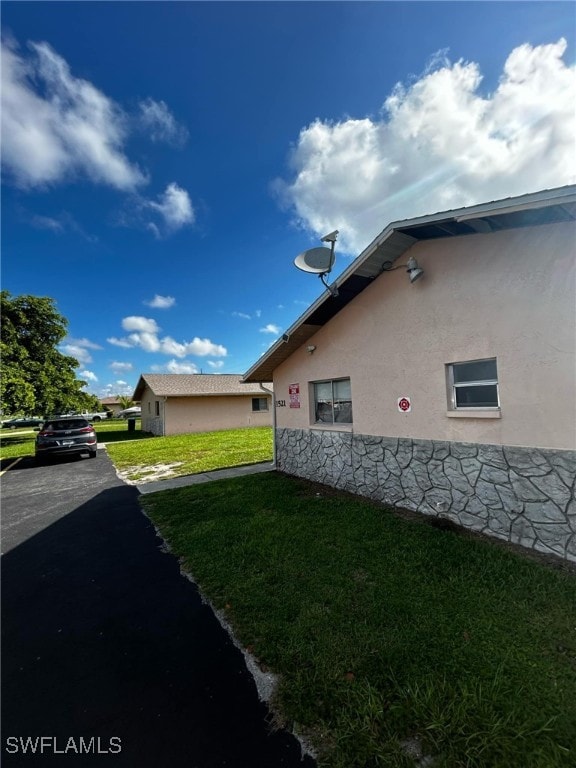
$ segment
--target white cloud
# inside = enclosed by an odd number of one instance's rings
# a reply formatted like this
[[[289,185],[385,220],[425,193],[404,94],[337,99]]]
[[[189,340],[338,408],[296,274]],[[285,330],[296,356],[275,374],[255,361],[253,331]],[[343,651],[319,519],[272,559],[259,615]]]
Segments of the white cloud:
[[[156,294],[153,299],[143,302],[147,305],[153,308],[164,309],[170,308],[175,305],[175,298],[170,296],[164,296]]]
[[[166,366],[166,370],[170,373],[191,374],[199,373],[197,366],[192,363],[181,363],[173,359],[168,362]]]
[[[147,179],[138,167],[127,159],[123,150],[127,132],[126,118],[120,107],[89,82],[73,76],[66,61],[46,43],[29,43],[29,55],[20,54],[14,44],[2,40],[2,165],[16,184],[22,187],[36,187],[82,177],[123,190],[133,190]]]
[[[58,233],[63,232],[64,228],[62,222],[54,218],[39,215],[35,215],[31,218],[30,222],[34,228],[39,229],[47,230]]]
[[[142,348],[144,351],[153,353],[161,350],[161,343],[155,333],[149,332],[142,332],[138,333],[134,333],[129,336],[129,340],[133,346]]]
[[[120,380],[107,384],[100,389],[99,396],[102,397],[122,395],[131,396],[133,395],[134,387],[130,385],[127,382]]]
[[[97,382],[98,380],[97,376],[92,372],[88,370],[84,370],[80,372],[80,376],[83,378],[93,382]]]
[[[153,141],[163,141],[178,147],[183,145],[186,141],[188,137],[188,131],[183,126],[179,125],[167,106],[164,101],[156,101],[149,98],[139,103],[140,113],[140,123]]]
[[[84,365],[92,362],[92,357],[85,347],[71,343],[65,343],[60,348],[63,354],[75,358],[79,363]]]
[[[277,335],[280,333],[280,327],[274,324],[270,323],[264,327],[260,329],[260,332],[265,333],[269,333]]]
[[[175,341],[170,337],[166,337],[161,340],[161,351],[166,354],[172,354],[181,358],[189,355],[202,356],[214,356],[219,357],[227,355],[227,349],[221,345],[215,344],[208,339],[201,339],[196,337],[190,342],[179,343]]]
[[[135,331],[156,334],[160,329],[155,320],[139,316],[130,316],[122,319],[122,326],[125,331]]]
[[[261,309],[255,309],[252,315],[248,313],[237,311],[233,311],[231,316],[237,317],[243,319],[250,320],[254,318],[260,318],[262,313]]]
[[[128,362],[122,362],[114,361],[109,365],[110,369],[116,373],[126,372],[133,370],[133,364]]]
[[[208,361],[208,365],[213,369],[219,369],[223,367],[225,362],[221,361]]]
[[[69,337],[66,339],[67,343],[93,350],[101,350],[102,348],[100,345],[86,338],[81,338],[77,339],[75,338]]]
[[[195,213],[187,191],[179,186],[175,183],[170,183],[159,197],[160,203],[148,199],[143,202],[144,206],[158,213],[162,218],[162,229],[153,222],[149,222],[148,226],[154,233],[156,237],[161,237],[163,233],[170,234],[187,225],[193,224],[195,220]]]
[[[50,231],[56,234],[61,234],[64,232],[71,232],[80,236],[92,244],[98,242],[98,238],[94,235],[87,233],[74,218],[70,213],[64,211],[55,216],[47,216],[25,213],[24,219],[33,227],[42,230]]]
[[[125,338],[121,339],[114,337],[107,338],[107,342],[115,346],[123,348],[131,348],[135,345]]]
[[[301,130],[291,161],[294,176],[290,182],[277,181],[276,190],[284,203],[293,209],[300,224],[320,236],[337,227],[340,231],[340,249],[354,253],[360,250],[391,221],[576,182],[574,139],[576,132],[576,69],[562,61],[568,44],[562,39],[554,44],[538,46],[522,45],[511,51],[494,92],[481,93],[482,75],[478,64],[461,60],[453,64],[442,55],[435,57],[423,74],[408,85],[398,84],[386,99],[380,118],[347,119],[339,122],[317,121]]]
[[[107,339],[110,344],[124,348],[140,348],[147,352],[165,354],[179,358],[183,358],[190,355],[223,357],[227,355],[227,350],[224,346],[214,343],[208,339],[203,339],[196,337],[190,342],[178,342],[169,336],[159,337],[160,328],[155,320],[138,316],[131,316],[122,319],[122,326],[125,331],[134,331],[124,338],[111,337]]]

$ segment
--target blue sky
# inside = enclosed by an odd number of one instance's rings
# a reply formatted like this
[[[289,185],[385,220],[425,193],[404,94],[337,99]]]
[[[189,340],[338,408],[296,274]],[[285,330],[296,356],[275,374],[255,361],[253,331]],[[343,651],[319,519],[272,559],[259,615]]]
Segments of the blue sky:
[[[52,296],[70,325],[62,350],[77,357],[88,390],[100,396],[131,393],[141,372],[244,372],[322,291],[318,278],[295,270],[293,259],[329,231],[340,229],[335,276],[391,221],[575,182],[575,10],[571,2],[231,2],[2,2],[2,287],[14,294]]]

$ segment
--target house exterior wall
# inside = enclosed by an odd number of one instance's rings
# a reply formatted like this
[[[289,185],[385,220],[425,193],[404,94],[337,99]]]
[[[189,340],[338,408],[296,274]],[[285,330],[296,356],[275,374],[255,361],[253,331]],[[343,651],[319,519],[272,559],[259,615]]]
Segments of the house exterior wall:
[[[248,396],[235,396],[179,397],[170,397],[167,402],[166,413],[166,435],[260,426],[270,426],[272,422],[272,408],[271,401],[268,395],[268,411],[252,411],[252,395]]]
[[[275,371],[274,388],[277,407],[277,454],[280,469],[367,494],[382,501],[431,514],[446,514],[473,528],[572,559],[576,558],[574,483],[576,473],[576,335],[575,228],[573,222],[417,243],[405,256],[415,256],[426,274],[411,286],[403,269],[383,274]],[[446,371],[447,363],[497,358],[500,411],[460,413],[449,410]],[[314,425],[310,382],[344,377],[351,379],[353,425]],[[298,383],[300,408],[290,407],[289,387]],[[398,397],[411,398],[411,412],[399,412]],[[384,449],[381,438],[403,447],[400,462],[396,450]],[[305,348],[310,345],[317,347],[311,355]]]
[[[272,406],[270,397],[262,393],[261,397],[268,397],[268,411],[252,411],[252,399],[257,395],[171,397],[167,398],[154,396],[149,387],[146,387],[142,400],[142,429],[157,435],[168,435],[260,426],[272,426]],[[159,402],[160,415],[156,416],[156,401]]]
[[[164,420],[165,398],[155,395],[147,385],[142,393],[141,404],[141,430],[158,436],[164,435]],[[155,412],[158,408],[158,413]]]

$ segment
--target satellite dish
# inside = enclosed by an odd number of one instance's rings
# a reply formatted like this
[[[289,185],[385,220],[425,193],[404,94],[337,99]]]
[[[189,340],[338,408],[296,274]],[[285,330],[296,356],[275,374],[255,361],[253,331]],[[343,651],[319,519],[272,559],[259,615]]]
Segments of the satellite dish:
[[[301,270],[307,272],[322,275],[328,273],[332,269],[333,263],[333,248],[318,247],[307,250],[297,256],[294,262],[295,266]]]

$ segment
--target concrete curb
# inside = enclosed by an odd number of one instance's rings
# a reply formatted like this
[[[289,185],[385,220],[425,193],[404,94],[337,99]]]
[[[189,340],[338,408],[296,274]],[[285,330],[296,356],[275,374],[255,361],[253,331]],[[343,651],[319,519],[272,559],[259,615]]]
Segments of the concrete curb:
[[[141,494],[148,494],[203,483],[272,471],[276,469],[275,465],[270,462],[221,469],[208,472],[172,478],[144,483],[136,483],[134,484]]]

